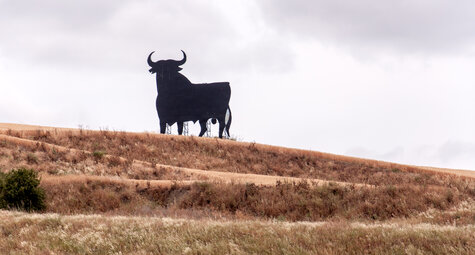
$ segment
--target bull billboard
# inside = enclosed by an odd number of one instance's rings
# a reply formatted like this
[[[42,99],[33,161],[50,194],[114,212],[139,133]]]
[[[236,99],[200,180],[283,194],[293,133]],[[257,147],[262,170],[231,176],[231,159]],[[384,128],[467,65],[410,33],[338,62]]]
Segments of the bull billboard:
[[[150,67],[149,72],[156,75],[156,82],[158,94],[156,100],[156,107],[159,119],[160,129],[160,133],[164,134],[166,129],[166,125],[172,125],[177,122],[178,132],[181,135],[183,131],[183,123],[187,121],[199,122],[201,129],[199,136],[203,135],[207,129],[206,122],[210,119],[219,121],[219,137],[223,138],[223,133],[225,130],[228,136],[232,118],[229,103],[231,94],[231,90],[229,82],[222,82],[198,84],[193,84],[180,72],[187,59],[185,52],[182,51],[184,57],[180,60],[166,60],[152,61],[153,51],[148,56],[147,62]]]

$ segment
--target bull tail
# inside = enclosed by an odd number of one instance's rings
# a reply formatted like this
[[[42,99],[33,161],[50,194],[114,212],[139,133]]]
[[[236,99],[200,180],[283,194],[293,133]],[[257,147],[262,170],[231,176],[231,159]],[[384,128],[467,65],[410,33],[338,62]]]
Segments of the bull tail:
[[[225,128],[228,138],[230,138],[230,131],[229,131],[231,124],[232,120],[232,116],[231,111],[229,105],[228,108],[226,112],[225,119]]]

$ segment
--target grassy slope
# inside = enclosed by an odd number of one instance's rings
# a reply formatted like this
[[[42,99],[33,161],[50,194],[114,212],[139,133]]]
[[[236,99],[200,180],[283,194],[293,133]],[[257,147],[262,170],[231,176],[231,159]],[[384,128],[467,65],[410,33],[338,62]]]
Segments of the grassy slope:
[[[257,144],[192,137],[165,136],[156,134],[95,131],[33,127],[21,131],[4,129],[0,127],[0,172],[23,166],[35,169],[42,174],[42,187],[47,191],[47,212],[55,212],[61,215],[27,215],[19,213],[0,212],[0,218],[8,219],[1,224],[0,233],[7,237],[15,231],[27,231],[26,239],[10,238],[0,243],[0,247],[11,249],[33,249],[33,254],[45,250],[61,252],[91,253],[119,250],[130,253],[132,247],[139,247],[138,251],[150,252],[159,247],[163,252],[182,253],[189,247],[193,251],[217,253],[222,250],[239,253],[268,251],[298,253],[303,251],[321,253],[358,252],[367,249],[374,253],[414,252],[471,253],[474,247],[475,201],[475,181],[470,172],[442,173],[448,169],[431,169]],[[327,223],[305,225],[268,222],[273,219],[284,221],[315,221]],[[95,239],[88,239],[86,231],[110,240],[110,244],[93,243]],[[140,243],[133,237],[139,233],[158,236]],[[163,217],[184,218],[168,225]],[[275,182],[291,176],[296,183]],[[221,173],[232,182],[215,177]],[[83,235],[74,235],[73,231],[80,230]],[[62,233],[64,239],[58,240],[57,233]],[[126,217],[110,217],[106,215],[122,215]],[[83,216],[90,213],[104,216]],[[112,236],[108,227],[116,230]],[[131,217],[131,215],[152,216],[148,217]],[[257,242],[252,236],[260,236]]]

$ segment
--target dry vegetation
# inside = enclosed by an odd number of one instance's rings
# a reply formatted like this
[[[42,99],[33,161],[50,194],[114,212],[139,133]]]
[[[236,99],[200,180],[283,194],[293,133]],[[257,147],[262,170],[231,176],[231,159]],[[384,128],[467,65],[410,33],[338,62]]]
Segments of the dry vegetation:
[[[42,179],[41,185],[46,191],[47,212],[59,214],[29,215],[2,211],[0,218],[12,218],[0,225],[0,234],[11,237],[15,231],[26,231],[24,242],[10,238],[0,241],[0,246],[35,253],[43,252],[96,254],[122,251],[142,254],[159,251],[163,253],[182,253],[188,250],[197,253],[316,253],[327,254],[344,252],[399,253],[473,253],[475,245],[475,179],[469,174],[462,176],[438,172],[422,168],[263,145],[205,138],[168,136],[146,133],[75,130],[0,130],[0,171],[5,172],[18,167],[27,167],[39,172]],[[269,220],[286,222],[305,221],[321,223],[308,224],[268,222]],[[172,217],[176,220],[163,219],[159,217]],[[104,216],[84,216],[98,213]],[[259,241],[255,241],[253,236],[259,236]]]
[[[475,250],[475,229],[473,225],[461,227],[445,226],[436,226],[425,224],[408,225],[400,224],[371,224],[340,222],[318,223],[294,223],[259,221],[231,221],[185,220],[165,218],[131,217],[88,215],[63,216],[55,214],[34,215],[12,212],[0,211],[1,230],[0,246],[5,253],[67,254],[198,254],[425,254],[473,254]]]
[[[369,161],[336,160],[319,154],[288,152],[281,148],[263,147],[256,145],[210,139],[102,131],[11,131],[6,131],[7,136],[21,138],[16,140],[6,139],[0,142],[0,168],[6,170],[20,166],[31,167],[44,174],[42,184],[48,195],[48,211],[60,213],[85,213],[104,212],[124,214],[161,213],[165,207],[168,211],[180,209],[207,210],[227,216],[242,215],[261,218],[279,218],[292,221],[337,218],[365,220],[381,220],[413,216],[431,209],[446,210],[475,197],[475,181],[471,178],[431,172],[409,167],[397,168]],[[260,173],[262,178],[273,175],[290,177],[311,178],[327,181],[313,186],[312,181],[278,182],[270,186],[239,182],[231,183],[208,178],[212,173],[234,172],[230,177],[235,177],[240,173]],[[192,171],[206,172],[208,176],[196,174]],[[463,215],[463,222],[472,215]],[[365,187],[358,183],[370,185]],[[471,224],[475,219],[468,220]]]

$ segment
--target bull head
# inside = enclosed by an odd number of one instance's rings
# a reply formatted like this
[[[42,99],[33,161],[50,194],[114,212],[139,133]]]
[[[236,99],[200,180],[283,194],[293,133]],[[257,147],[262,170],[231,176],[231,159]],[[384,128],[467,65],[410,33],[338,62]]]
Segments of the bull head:
[[[183,59],[181,60],[160,60],[156,62],[154,62],[151,58],[151,57],[154,52],[151,52],[148,57],[147,62],[150,67],[149,72],[153,74],[153,73],[157,73],[158,75],[163,77],[166,75],[170,76],[173,73],[178,73],[176,72],[183,70],[180,66],[184,64],[186,61],[186,55],[184,51],[182,50],[183,55]]]

